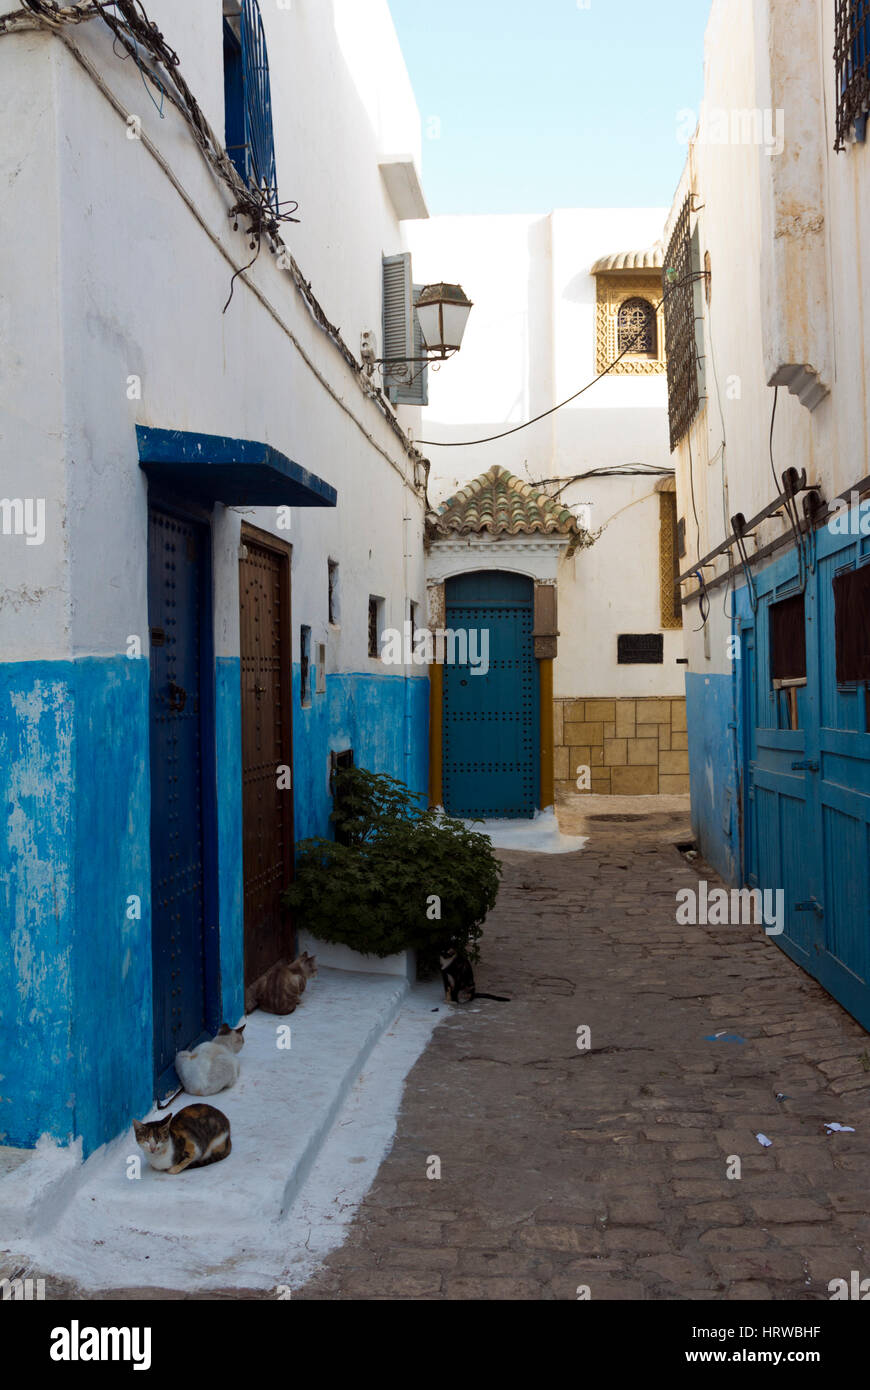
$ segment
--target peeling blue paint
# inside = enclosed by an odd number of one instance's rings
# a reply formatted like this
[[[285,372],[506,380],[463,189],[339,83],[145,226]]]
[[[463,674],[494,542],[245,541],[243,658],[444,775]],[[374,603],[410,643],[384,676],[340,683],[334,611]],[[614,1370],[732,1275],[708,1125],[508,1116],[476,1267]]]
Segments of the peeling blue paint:
[[[152,1099],[152,995],[148,737],[149,669],[146,659],[108,658],[76,661],[76,798],[75,913],[72,960],[74,985],[72,1029],[75,1099],[73,1137],[82,1136],[85,1154],[147,1111]],[[139,915],[127,899],[139,898]]]
[[[85,1155],[127,1128],[133,1116],[146,1114],[153,1099],[148,661],[118,657],[62,662],[0,664],[0,765],[3,777],[4,826],[0,839],[0,1143],[31,1147],[43,1132],[62,1144],[81,1136]],[[300,671],[293,671],[296,838],[330,834],[329,752],[353,747],[356,764],[395,775],[425,797],[428,775],[428,679],[389,675],[331,675],[308,709],[300,706]],[[242,827],[241,676],[239,658],[219,658],[215,665],[216,791],[221,998],[224,1017],[234,1020],[242,1014],[244,945]]]
[[[735,694],[732,674],[686,674],[687,722],[693,832],[704,857],[728,884],[737,886],[740,876],[738,776],[734,725],[735,719]]]
[[[0,1042],[3,1076],[0,1086],[0,1131],[5,1144],[32,1145],[42,1132],[63,1143],[81,1134],[86,1152],[129,1123],[130,1107],[150,1103],[150,915],[147,741],[148,662],[117,657],[66,662],[7,663],[0,666],[0,760],[7,813],[0,839],[0,878],[3,910],[0,970]],[[141,918],[127,916],[127,897],[140,897]]]
[[[429,682],[427,677],[355,673],[327,675],[325,694],[312,694],[310,707],[300,706],[301,677],[298,663],[293,666],[293,728],[295,839],[299,841],[312,836],[330,836],[329,753],[353,748],[355,765],[376,772],[385,772],[406,782],[413,792],[425,799],[428,788],[428,740]],[[312,689],[316,689],[316,673],[312,671]]]

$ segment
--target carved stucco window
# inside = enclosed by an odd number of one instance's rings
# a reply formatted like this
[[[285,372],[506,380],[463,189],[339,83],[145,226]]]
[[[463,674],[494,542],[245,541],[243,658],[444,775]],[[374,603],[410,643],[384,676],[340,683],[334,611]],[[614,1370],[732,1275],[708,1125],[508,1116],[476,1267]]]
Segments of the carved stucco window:
[[[619,353],[625,352],[630,355],[641,356],[655,359],[657,355],[658,343],[656,316],[654,305],[648,300],[640,297],[633,297],[621,303],[617,318],[617,348]]]
[[[615,273],[608,270],[600,272],[593,268],[597,284],[596,329],[596,369],[598,373],[605,371],[631,343],[629,350],[612,369],[613,375],[639,375],[662,374],[666,369],[662,310],[658,307],[662,296],[660,272]]]

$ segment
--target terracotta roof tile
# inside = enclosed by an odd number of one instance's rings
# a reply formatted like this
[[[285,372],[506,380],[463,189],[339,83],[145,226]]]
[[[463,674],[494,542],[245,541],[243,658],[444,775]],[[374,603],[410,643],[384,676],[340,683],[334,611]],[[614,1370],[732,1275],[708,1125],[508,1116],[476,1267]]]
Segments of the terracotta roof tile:
[[[552,499],[516,477],[503,467],[495,465],[442,504],[431,519],[431,530],[436,536],[447,537],[452,533],[461,535],[484,532],[513,535],[541,533],[556,533],[568,536],[578,534],[581,529],[575,517],[560,501]]]

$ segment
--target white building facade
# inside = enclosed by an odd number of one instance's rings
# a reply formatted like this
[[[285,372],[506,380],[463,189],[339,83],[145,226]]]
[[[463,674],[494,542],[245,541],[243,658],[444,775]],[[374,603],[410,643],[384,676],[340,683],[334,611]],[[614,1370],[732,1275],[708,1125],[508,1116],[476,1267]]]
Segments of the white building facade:
[[[531,604],[532,690],[537,702],[526,711],[535,757],[534,808],[552,804],[554,790],[626,794],[682,792],[688,789],[680,610],[675,601],[677,546],[674,485],[668,447],[663,321],[660,314],[664,210],[559,210],[547,216],[440,217],[411,225],[415,276],[429,280],[434,269],[460,283],[474,305],[459,358],[429,377],[429,405],[423,412],[421,448],[432,461],[428,495],[435,511],[427,563],[431,619],[437,628],[451,609],[450,585],[457,585],[454,617],[485,602],[509,602],[492,588],[476,593],[469,574],[523,575],[534,590],[514,589],[512,602]],[[454,719],[433,675],[432,795],[453,810],[529,814],[529,799],[502,797],[494,783],[489,800],[470,807],[457,790],[452,807],[449,783],[475,764],[474,745],[482,726],[517,719],[517,696],[496,691],[488,702],[480,679],[476,716],[454,698]],[[507,758],[519,766],[527,752],[507,739]],[[610,367],[588,391],[568,400]]]
[[[0,1133],[7,1144],[32,1145],[41,1133],[93,1149],[150,1107],[177,1050],[243,1012],[244,983],[293,945],[280,897],[291,873],[294,841],[329,832],[330,772],[336,755],[427,790],[428,673],[413,664],[385,667],[376,655],[379,628],[402,625],[412,603],[424,603],[425,467],[406,436],[420,409],[388,397],[360,357],[384,354],[384,263],[406,251],[401,219],[426,215],[418,178],[420,121],[385,0],[295,0],[292,6],[229,0],[146,0],[155,31],[112,30],[96,13],[76,25],[22,13],[0,31],[2,278],[0,293],[2,521],[0,758],[9,813],[0,842],[3,953],[0,986],[4,1071]]]
[[[866,1024],[870,1021],[870,836],[870,719],[868,715],[870,576],[868,365],[870,358],[870,298],[865,233],[870,196],[866,118],[870,100],[870,14],[854,0],[715,0],[706,35],[705,98],[666,232],[666,275],[675,292],[669,305],[670,417],[680,515],[687,519],[687,556],[682,565],[688,654],[687,697],[693,824],[704,855],[730,883],[783,891],[786,924],[777,942]]]

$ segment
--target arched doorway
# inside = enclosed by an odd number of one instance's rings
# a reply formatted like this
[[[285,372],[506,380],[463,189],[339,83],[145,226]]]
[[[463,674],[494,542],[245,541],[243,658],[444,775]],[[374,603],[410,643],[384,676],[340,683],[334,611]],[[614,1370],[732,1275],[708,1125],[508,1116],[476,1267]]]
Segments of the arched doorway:
[[[443,801],[448,813],[465,818],[532,818],[537,810],[540,772],[539,681],[533,646],[534,583],[529,577],[498,570],[482,570],[456,576],[445,582],[447,653],[443,679]]]

